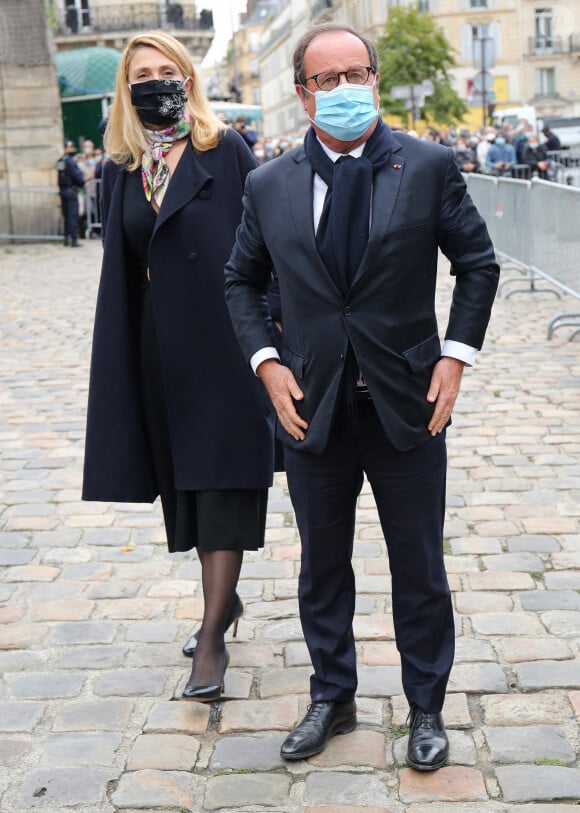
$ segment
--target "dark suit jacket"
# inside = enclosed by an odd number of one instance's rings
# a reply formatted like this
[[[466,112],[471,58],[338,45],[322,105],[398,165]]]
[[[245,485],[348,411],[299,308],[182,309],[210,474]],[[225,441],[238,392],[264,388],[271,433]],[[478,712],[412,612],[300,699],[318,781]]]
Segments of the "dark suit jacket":
[[[350,341],[390,442],[403,451],[429,440],[427,425],[434,407],[425,401],[432,371],[440,355],[441,345],[435,311],[435,290],[439,247],[450,260],[455,282],[446,338],[481,348],[498,282],[499,270],[485,224],[472,203],[451,149],[394,132],[391,158],[374,176],[371,229],[368,244],[348,295],[342,297],[320,257],[315,244],[312,203],[313,171],[301,146],[252,172],[246,182],[243,219],[226,271],[226,298],[237,335],[247,360],[256,350],[273,343],[264,295],[272,261],[279,283],[283,330],[282,361],[291,368],[305,396],[296,409],[310,423],[304,441],[296,441],[281,428],[277,428],[284,445],[318,454],[323,451],[327,442],[348,346]]]
[[[239,136],[229,130],[216,148],[199,154],[188,148],[178,164],[161,207],[149,248],[150,287],[166,395],[176,488],[188,490],[268,487],[273,480],[273,411],[262,386],[245,363],[226,308],[223,287],[223,272],[241,216],[244,179],[257,163]],[[109,161],[104,168],[102,186],[104,253],[94,329],[87,425],[83,497],[91,500],[152,501],[158,493],[149,458],[141,407],[138,353],[140,290],[135,269],[131,265],[121,215],[126,172]]]

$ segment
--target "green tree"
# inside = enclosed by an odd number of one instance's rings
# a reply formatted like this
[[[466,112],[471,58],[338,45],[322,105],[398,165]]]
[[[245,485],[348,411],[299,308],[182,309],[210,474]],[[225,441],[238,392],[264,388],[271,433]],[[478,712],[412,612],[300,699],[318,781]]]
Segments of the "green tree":
[[[380,61],[380,98],[384,112],[405,117],[409,111],[405,109],[404,101],[393,99],[390,94],[391,87],[402,85],[418,85],[426,79],[433,83],[434,94],[426,97],[421,111],[424,118],[447,124],[461,121],[468,111],[468,107],[451,85],[450,72],[457,64],[452,47],[429,13],[421,12],[415,7],[390,7],[384,35],[379,38],[377,45]]]

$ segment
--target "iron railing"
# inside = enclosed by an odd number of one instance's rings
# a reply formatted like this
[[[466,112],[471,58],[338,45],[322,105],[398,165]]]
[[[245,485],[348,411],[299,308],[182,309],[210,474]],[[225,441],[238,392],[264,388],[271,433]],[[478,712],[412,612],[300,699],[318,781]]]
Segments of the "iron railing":
[[[553,54],[557,54],[564,53],[566,49],[564,40],[559,36],[542,36],[539,35],[528,38],[528,53],[532,55]]]
[[[76,35],[84,33],[124,31],[154,29],[213,30],[213,16],[210,10],[196,11],[196,3],[176,2],[161,7],[159,3],[122,3],[107,5],[96,5],[88,9],[77,10],[73,6],[58,13],[56,34],[61,35]]]

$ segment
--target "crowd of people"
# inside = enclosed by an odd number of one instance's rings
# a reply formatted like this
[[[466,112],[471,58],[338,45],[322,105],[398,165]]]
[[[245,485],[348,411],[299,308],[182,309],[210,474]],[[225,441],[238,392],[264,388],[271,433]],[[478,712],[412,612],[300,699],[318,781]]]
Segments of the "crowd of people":
[[[469,128],[451,126],[445,129],[428,127],[420,131],[391,124],[391,130],[406,133],[414,137],[452,147],[461,172],[510,177],[548,179],[553,159],[549,154],[561,148],[558,137],[547,128],[542,130],[541,137],[525,122],[520,122],[516,127],[506,123],[501,130],[491,125],[472,132]],[[100,179],[107,153],[89,139],[82,141],[79,150],[72,141],[66,141],[64,158],[70,155],[81,172],[85,184],[75,184],[74,196],[70,190],[63,193],[60,175],[59,180],[65,225],[65,245],[80,246],[74,234],[84,236],[88,231],[100,229],[98,185],[91,181]],[[227,125],[238,132],[252,151],[259,166],[278,157],[288,150],[303,144],[304,135],[295,136],[289,132],[276,136],[260,136],[245,116],[239,116],[233,121],[225,121]],[[72,186],[71,182],[65,178],[65,185]]]
[[[559,138],[546,127],[542,132],[543,139],[526,123],[520,123],[515,127],[506,123],[502,130],[490,125],[473,132],[465,127],[450,126],[447,130],[430,127],[420,131],[391,125],[391,130],[404,132],[419,139],[435,142],[452,147],[461,170],[467,173],[479,173],[499,176],[534,177],[547,178],[551,159],[549,153],[560,149]],[[293,137],[289,132],[277,137],[259,138],[250,130],[242,116],[234,122],[235,129],[243,128],[242,134],[253,133],[247,141],[260,165],[303,143],[303,136]]]
[[[84,139],[78,148],[72,139],[65,142],[63,155],[57,164],[58,181],[63,219],[64,245],[76,248],[80,247],[79,236],[84,236],[90,229],[91,222],[96,224],[100,223],[99,208],[99,191],[98,184],[106,157],[103,147],[96,147],[92,140]]]

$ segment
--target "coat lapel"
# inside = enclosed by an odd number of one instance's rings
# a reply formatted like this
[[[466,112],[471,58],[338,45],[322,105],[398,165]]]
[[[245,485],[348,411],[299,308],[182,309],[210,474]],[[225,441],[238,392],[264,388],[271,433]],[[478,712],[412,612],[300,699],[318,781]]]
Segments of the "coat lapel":
[[[214,177],[205,170],[190,144],[184,152],[176,168],[169,184],[159,212],[157,217],[154,235],[164,223],[198,194]]]
[[[315,238],[313,212],[313,173],[312,168],[303,150],[299,150],[294,157],[295,164],[289,168],[287,176],[288,197],[292,216],[297,233],[301,242],[305,243],[305,248],[314,265],[316,272],[322,275],[331,285],[334,292],[341,296],[338,288],[332,276],[327,269],[319,254]]]
[[[375,256],[385,238],[396,202],[404,171],[405,159],[397,154],[402,146],[393,138],[393,148],[391,156],[385,166],[376,173],[373,183],[372,212],[372,220],[368,244],[356,274],[353,281],[353,286],[357,283],[367,270],[372,267]]]

